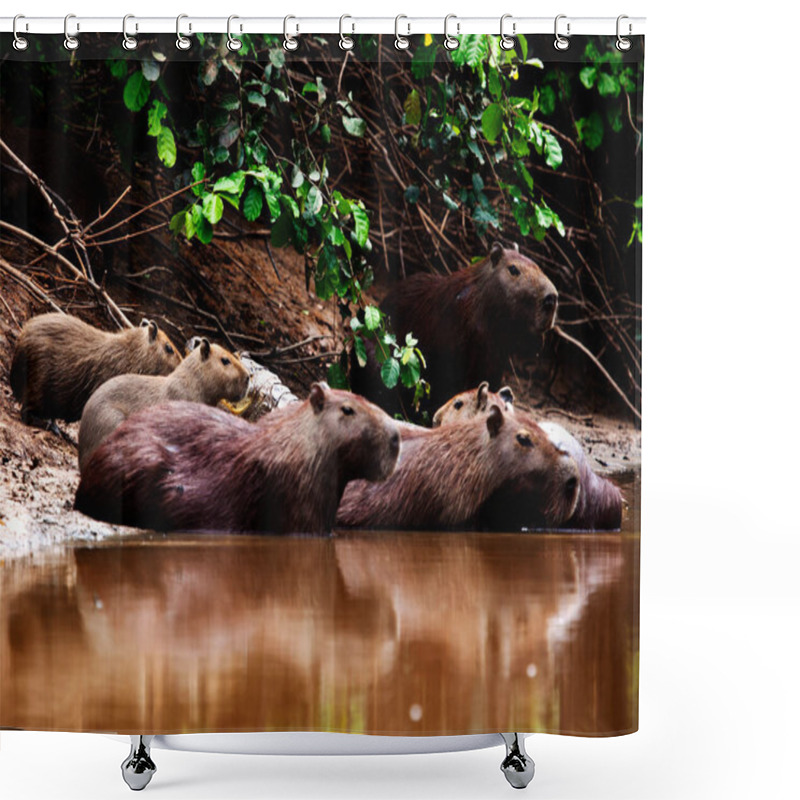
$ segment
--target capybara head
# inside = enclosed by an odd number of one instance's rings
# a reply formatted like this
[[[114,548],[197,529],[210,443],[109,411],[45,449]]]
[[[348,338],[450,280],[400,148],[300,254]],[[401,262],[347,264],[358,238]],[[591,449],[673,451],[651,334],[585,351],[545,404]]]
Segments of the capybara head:
[[[492,267],[487,287],[493,305],[504,310],[509,323],[520,333],[540,334],[552,328],[555,322],[558,299],[558,294],[554,286],[536,263],[521,254],[515,249],[504,248],[496,241],[490,251],[488,262]]]
[[[152,374],[169,374],[181,363],[182,358],[178,350],[166,334],[160,330],[158,325],[154,320],[142,319],[139,329],[138,334],[146,349],[148,366],[153,368],[147,370]]]
[[[319,441],[327,441],[332,449],[337,450],[340,473],[345,481],[357,477],[372,481],[383,481],[393,472],[400,449],[400,434],[397,426],[387,414],[378,407],[359,396],[345,391],[331,389],[325,382],[312,384],[308,400],[314,415],[314,424],[318,429],[315,433]]]
[[[505,453],[501,463],[509,465],[508,473],[509,477],[499,492],[504,496],[517,497],[532,508],[540,509],[548,525],[560,525],[574,513],[580,490],[580,477],[578,467],[569,455],[557,449],[542,430],[528,420],[519,420],[512,415],[503,413],[498,405],[492,404],[487,412],[487,425],[491,434],[498,436],[501,427],[508,429],[503,437],[497,440],[502,443]]]
[[[199,341],[198,346],[187,355],[180,369],[180,377],[176,372],[176,379],[184,377],[183,373],[187,373],[186,377],[196,385],[198,393],[198,400],[209,405],[215,405],[221,400],[237,401],[244,397],[249,384],[250,375],[238,357],[218,345],[210,343],[208,339],[203,337]]]
[[[459,393],[438,409],[434,415],[432,422],[432,427],[438,427],[442,425],[451,424],[469,419],[486,412],[491,401],[504,408],[506,412],[513,412],[514,395],[510,387],[504,386],[496,393],[489,392],[489,383],[484,381],[475,389]]]

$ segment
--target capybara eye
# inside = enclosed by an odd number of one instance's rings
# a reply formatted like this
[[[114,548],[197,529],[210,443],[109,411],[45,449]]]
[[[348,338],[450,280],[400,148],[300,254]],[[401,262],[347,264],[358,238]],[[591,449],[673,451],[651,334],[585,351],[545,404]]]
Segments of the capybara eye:
[[[516,438],[517,438],[518,443],[524,447],[533,447],[533,443],[530,437],[527,433],[518,433]]]
[[[172,346],[166,343],[165,348],[166,353],[170,355],[174,354],[174,350]]]
[[[543,300],[543,304],[547,309],[551,309],[556,306],[557,299],[557,295],[553,294],[548,294]]]
[[[508,267],[509,272],[515,277],[520,275],[520,271],[518,267],[516,265],[512,264]]]
[[[461,409],[463,405],[463,401],[459,400],[454,403],[454,408],[455,410],[459,410]]]
[[[231,363],[230,359],[226,357],[222,357],[221,360],[223,366],[227,366],[231,364]]]
[[[346,405],[342,405],[342,413],[348,416],[352,415],[356,414],[355,413],[354,409],[350,406]]]

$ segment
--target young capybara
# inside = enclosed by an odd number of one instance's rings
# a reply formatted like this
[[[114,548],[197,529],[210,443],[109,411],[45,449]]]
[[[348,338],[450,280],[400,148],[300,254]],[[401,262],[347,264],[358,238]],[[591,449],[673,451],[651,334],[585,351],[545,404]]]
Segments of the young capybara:
[[[431,385],[430,408],[435,409],[453,395],[485,380],[494,385],[500,382],[511,355],[531,353],[543,333],[553,327],[559,294],[539,266],[516,250],[495,243],[487,257],[475,264],[447,275],[419,273],[394,285],[382,304],[383,311],[388,314],[398,341],[404,341],[407,333],[412,332],[427,362],[423,376]],[[354,370],[354,379],[364,383],[366,395],[376,399],[385,395],[376,373],[368,369]]]
[[[337,517],[338,524],[348,527],[402,529],[450,529],[483,525],[483,505],[503,486],[520,482],[541,490],[541,515],[555,526],[572,515],[579,491],[578,470],[572,459],[555,448],[538,428],[518,424],[512,415],[505,414],[498,405],[492,404],[486,415],[458,424],[431,429],[418,428],[411,437],[404,435],[401,455],[394,473],[381,485],[357,481],[347,487]]]
[[[454,424],[486,413],[487,403],[505,401],[505,408],[521,421],[538,425],[557,448],[569,454],[577,464],[580,474],[580,495],[574,514],[563,526],[574,529],[615,530],[620,528],[622,519],[623,495],[618,486],[611,480],[597,475],[589,465],[584,451],[579,442],[561,426],[554,422],[537,421],[527,412],[513,410],[513,395],[508,387],[504,387],[496,394],[489,392],[488,385],[485,381],[476,389],[458,394],[436,411],[433,420],[434,426]],[[510,500],[510,509],[520,508],[520,503]],[[500,508],[499,500],[495,505]]]
[[[314,383],[307,400],[267,415],[257,424],[251,424],[218,409],[183,401],[173,401],[140,411],[124,422],[100,445],[87,462],[76,494],[75,508],[97,519],[160,530],[204,529],[208,530],[323,533],[331,530],[345,485],[351,480],[383,481],[392,473],[401,443],[395,423],[381,410],[361,397]]]
[[[249,373],[238,358],[223,348],[202,337],[196,349],[192,350],[173,372],[166,376],[121,375],[108,380],[94,392],[84,408],[79,429],[79,467],[82,472],[91,454],[110,433],[136,411],[171,400],[185,400],[215,406],[222,400],[237,401],[244,397],[249,383]]]
[[[155,375],[167,375],[179,365],[182,359],[177,349],[154,321],[142,320],[140,327],[112,333],[95,328],[74,316],[57,313],[50,313],[32,317],[23,327],[16,345],[10,372],[10,382],[14,396],[21,404],[21,417],[26,423],[37,417],[41,419],[62,419],[68,422],[79,420],[87,400],[101,384],[115,376],[128,373]]]

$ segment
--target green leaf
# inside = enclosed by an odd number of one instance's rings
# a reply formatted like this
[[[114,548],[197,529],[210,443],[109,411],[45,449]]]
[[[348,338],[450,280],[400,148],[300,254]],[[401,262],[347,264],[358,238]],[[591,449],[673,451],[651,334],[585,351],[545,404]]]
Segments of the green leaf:
[[[285,65],[285,54],[282,48],[279,47],[269,50],[269,60],[273,67],[280,69]]]
[[[106,62],[113,77],[117,79],[120,79],[126,76],[127,72],[127,62],[123,60],[115,60]]]
[[[202,243],[207,244],[213,239],[213,229],[206,218],[202,209],[197,205],[192,207],[191,218],[195,233]],[[188,232],[188,224],[187,229]]]
[[[267,103],[266,99],[262,93],[254,91],[252,91],[247,93],[247,100],[252,104],[258,107],[266,107]]]
[[[270,213],[270,217],[273,221],[280,216],[281,212],[280,204],[278,195],[274,193],[265,191],[265,195]]]
[[[602,144],[604,129],[602,118],[598,111],[593,111],[589,116],[576,120],[576,126],[579,140],[583,142],[589,150],[594,150]]]
[[[451,211],[459,209],[459,203],[453,200],[447,192],[443,192],[442,196],[446,207]]]
[[[393,357],[388,357],[383,363],[381,370],[381,377],[386,387],[390,389],[395,388],[398,382],[400,371],[400,365],[397,359]]]
[[[415,203],[419,200],[420,194],[420,190],[418,186],[414,185],[409,185],[404,193],[404,197],[405,201],[411,204]]]
[[[306,199],[306,203],[304,213],[307,215],[312,217],[317,215],[321,209],[324,201],[324,197],[317,186],[311,186]]]
[[[293,230],[293,216],[291,210],[284,210],[277,219],[272,228],[270,238],[271,244],[277,248],[283,247],[289,243]]]
[[[405,113],[406,123],[415,126],[419,125],[421,118],[421,105],[419,93],[415,89],[410,92],[405,101],[403,106]]]
[[[484,111],[481,118],[481,124],[484,136],[489,142],[494,143],[502,130],[503,120],[503,112],[501,106],[496,103],[491,103]]]
[[[150,92],[150,84],[140,70],[136,71],[128,78],[123,91],[123,100],[125,105],[130,111],[137,112],[141,110],[146,104],[149,98]]]
[[[364,248],[368,240],[369,228],[369,219],[366,211],[359,206],[353,205],[351,210],[353,216],[356,240],[360,247]]]
[[[620,85],[617,79],[612,75],[605,73],[600,73],[597,85],[598,92],[602,96],[608,96],[617,97],[620,92]]]
[[[238,109],[240,105],[239,99],[236,95],[228,94],[223,96],[219,103],[220,107],[226,110],[230,111]]]
[[[401,370],[401,380],[404,386],[411,389],[419,381],[421,374],[421,367],[420,362],[417,356],[413,351],[408,349],[404,351],[403,362],[403,366]]]
[[[542,133],[546,158],[546,164],[555,170],[563,161],[563,153],[559,141],[550,130],[544,129]]]
[[[366,124],[363,119],[356,117],[348,117],[346,116],[342,118],[343,125],[347,133],[355,137],[363,137],[366,131]]]
[[[331,138],[331,130],[329,124],[325,124],[321,126],[320,131],[320,136],[324,144],[330,144]]]
[[[193,180],[192,182],[195,183],[204,179],[206,174],[204,165],[200,162],[196,162],[193,166],[191,172]],[[204,184],[198,184],[192,188],[193,193],[198,197],[204,194]]]
[[[360,367],[365,367],[367,362],[367,356],[366,345],[363,339],[357,336],[354,339],[354,349],[357,360]]]
[[[162,126],[157,138],[157,154],[161,161],[169,168],[173,167],[176,162],[177,153],[175,140],[172,130],[166,126]]]
[[[489,36],[485,34],[466,34],[458,37],[459,43],[458,48],[449,53],[454,64],[461,65],[468,65],[472,70],[477,70],[489,56]]]
[[[540,90],[539,108],[543,115],[551,115],[555,109],[556,103],[556,98],[555,91],[551,85],[544,85]]]
[[[213,191],[227,192],[237,196],[241,195],[244,188],[246,177],[245,173],[241,170],[235,172],[230,175],[217,180],[213,187]]]
[[[591,89],[593,87],[597,77],[597,68],[594,66],[588,66],[581,69],[579,75],[580,81],[587,89]]]
[[[433,73],[438,46],[435,42],[427,46],[421,45],[417,47],[413,54],[411,66],[413,76],[418,79],[423,79],[428,77]]]
[[[341,364],[337,361],[329,366],[327,372],[327,382],[331,388],[336,389],[349,390],[349,386],[345,372]]]
[[[161,130],[161,120],[167,115],[167,108],[160,100],[155,100],[148,112],[148,135],[153,136],[158,136]]]
[[[489,90],[494,97],[499,99],[502,91],[500,76],[498,70],[494,68],[489,69],[488,86]]]
[[[375,331],[380,327],[381,321],[381,312],[376,306],[367,306],[364,312],[364,319],[366,327],[370,331]]]
[[[243,204],[243,212],[246,219],[251,222],[255,220],[260,216],[263,206],[263,195],[261,190],[257,186],[252,186],[245,196]]]
[[[209,193],[202,199],[202,210],[204,218],[212,225],[218,223],[223,214],[224,208],[222,199],[214,193]]]
[[[174,234],[177,234],[185,229],[185,221],[187,214],[185,210],[179,212],[172,216],[169,226],[170,231]]]

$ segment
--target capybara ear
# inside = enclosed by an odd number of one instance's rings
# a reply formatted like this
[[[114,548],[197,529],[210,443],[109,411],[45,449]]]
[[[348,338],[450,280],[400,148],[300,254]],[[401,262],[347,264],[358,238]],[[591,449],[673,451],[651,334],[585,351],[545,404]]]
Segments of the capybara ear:
[[[487,417],[487,428],[489,431],[491,437],[497,436],[504,423],[504,419],[502,411],[498,405],[494,404],[491,407]]]
[[[157,323],[154,321],[149,321],[148,328],[149,336],[149,340],[152,344],[157,338],[159,329]]]
[[[206,360],[210,357],[211,347],[209,340],[204,337],[200,341],[200,348],[201,356],[202,360]]]
[[[140,327],[143,328],[149,327],[150,323],[150,322],[147,318],[143,318],[140,323]]]
[[[323,381],[312,384],[309,396],[309,400],[314,412],[318,414],[323,410],[325,403],[326,384]]]
[[[487,381],[483,381],[478,387],[476,395],[476,406],[477,410],[481,411],[486,408],[487,400],[488,399],[489,385]]]
[[[503,255],[504,250],[502,245],[499,241],[495,241],[492,246],[490,252],[490,256],[493,266],[497,266],[499,262]]]
[[[195,335],[186,341],[185,347],[185,351],[187,355],[196,349],[200,344],[203,338]]]
[[[514,405],[514,397],[513,390],[508,386],[504,386],[499,389],[498,394],[508,407]]]

